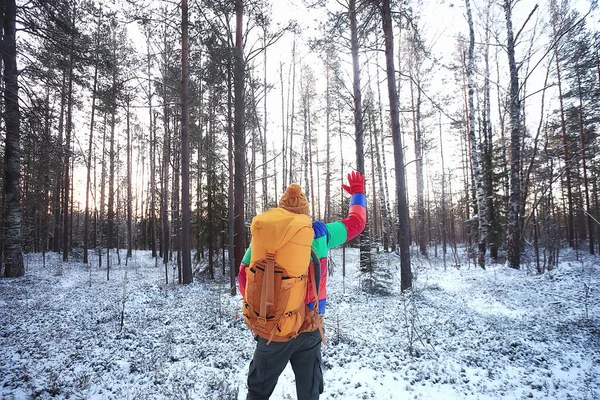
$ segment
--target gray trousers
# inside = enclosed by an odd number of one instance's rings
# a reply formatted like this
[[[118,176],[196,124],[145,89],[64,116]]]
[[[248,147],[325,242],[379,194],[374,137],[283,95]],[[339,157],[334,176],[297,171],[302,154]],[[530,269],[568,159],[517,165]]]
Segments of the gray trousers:
[[[323,391],[323,378],[321,365],[322,361],[321,354],[321,337],[318,329],[312,332],[306,332],[287,342],[271,342],[268,346],[266,339],[258,337],[253,359],[250,364],[247,382],[248,388],[247,400],[267,400],[274,391],[278,378],[287,365],[288,361],[291,363],[295,376],[297,396],[298,400],[318,400],[319,396]]]

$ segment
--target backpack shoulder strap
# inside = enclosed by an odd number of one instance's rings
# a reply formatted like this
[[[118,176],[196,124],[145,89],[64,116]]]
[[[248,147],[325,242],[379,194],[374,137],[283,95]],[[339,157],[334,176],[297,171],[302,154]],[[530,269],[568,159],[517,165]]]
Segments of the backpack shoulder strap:
[[[326,343],[325,337],[323,329],[323,323],[322,316],[319,315],[319,292],[321,277],[321,265],[320,260],[314,249],[311,249],[311,256],[313,267],[308,273],[312,275],[311,277],[313,292],[315,296],[315,303],[313,312],[316,319],[318,328],[320,333],[323,344],[327,344]]]
[[[317,290],[320,289],[321,271],[321,267],[320,260],[314,249],[311,249],[311,259],[313,263],[313,267],[314,277],[313,282],[316,286],[316,290],[314,290],[315,295],[316,303],[318,303],[318,292]]]

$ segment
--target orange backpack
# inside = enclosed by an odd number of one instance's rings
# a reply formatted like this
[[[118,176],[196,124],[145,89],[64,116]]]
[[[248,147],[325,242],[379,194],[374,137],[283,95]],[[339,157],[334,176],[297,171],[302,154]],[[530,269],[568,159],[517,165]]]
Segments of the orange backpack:
[[[247,277],[243,309],[245,321],[253,333],[271,341],[284,342],[294,338],[300,333],[318,328],[322,331],[322,318],[318,314],[318,306],[313,310],[309,310],[305,303],[307,278],[311,257],[311,247],[314,237],[311,220],[307,215],[293,213],[281,208],[273,208],[254,217],[251,226],[251,260],[246,272]]]

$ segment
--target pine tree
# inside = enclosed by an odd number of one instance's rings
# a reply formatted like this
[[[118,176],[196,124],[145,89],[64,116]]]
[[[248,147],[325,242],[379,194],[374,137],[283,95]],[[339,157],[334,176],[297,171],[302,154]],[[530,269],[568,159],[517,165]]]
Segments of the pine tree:
[[[22,219],[20,200],[20,130],[19,101],[17,76],[18,72],[17,66],[16,25],[17,12],[15,0],[8,0],[3,3],[1,19],[2,23],[2,34],[4,49],[2,53],[4,92],[3,100],[4,110],[3,114],[6,131],[5,135],[4,166],[4,211],[2,220],[3,224],[4,238],[3,260],[5,277],[22,277],[25,273],[21,243],[21,225]]]

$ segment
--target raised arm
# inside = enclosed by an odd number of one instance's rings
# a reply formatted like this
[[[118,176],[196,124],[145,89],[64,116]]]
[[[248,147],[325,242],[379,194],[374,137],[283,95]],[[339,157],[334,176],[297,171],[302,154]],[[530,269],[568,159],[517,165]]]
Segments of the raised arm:
[[[366,221],[366,198],[364,194],[364,177],[358,172],[352,172],[348,177],[348,185],[342,185],[345,191],[351,195],[348,216],[343,220],[325,224],[320,221],[313,222],[313,227],[315,234],[315,239],[313,242],[313,249],[317,254],[321,261],[321,281],[319,291],[319,313],[324,313],[326,302],[326,285],[328,272],[327,257],[328,250],[343,244],[359,235],[365,227]],[[314,305],[315,298],[312,287],[310,275],[309,274],[306,302],[311,310]]]
[[[343,244],[359,235],[365,227],[366,221],[366,198],[364,192],[364,176],[358,172],[354,171],[348,175],[348,185],[342,184],[343,189],[351,195],[348,215],[345,219],[331,223],[325,225],[327,237],[327,248],[332,248]]]

